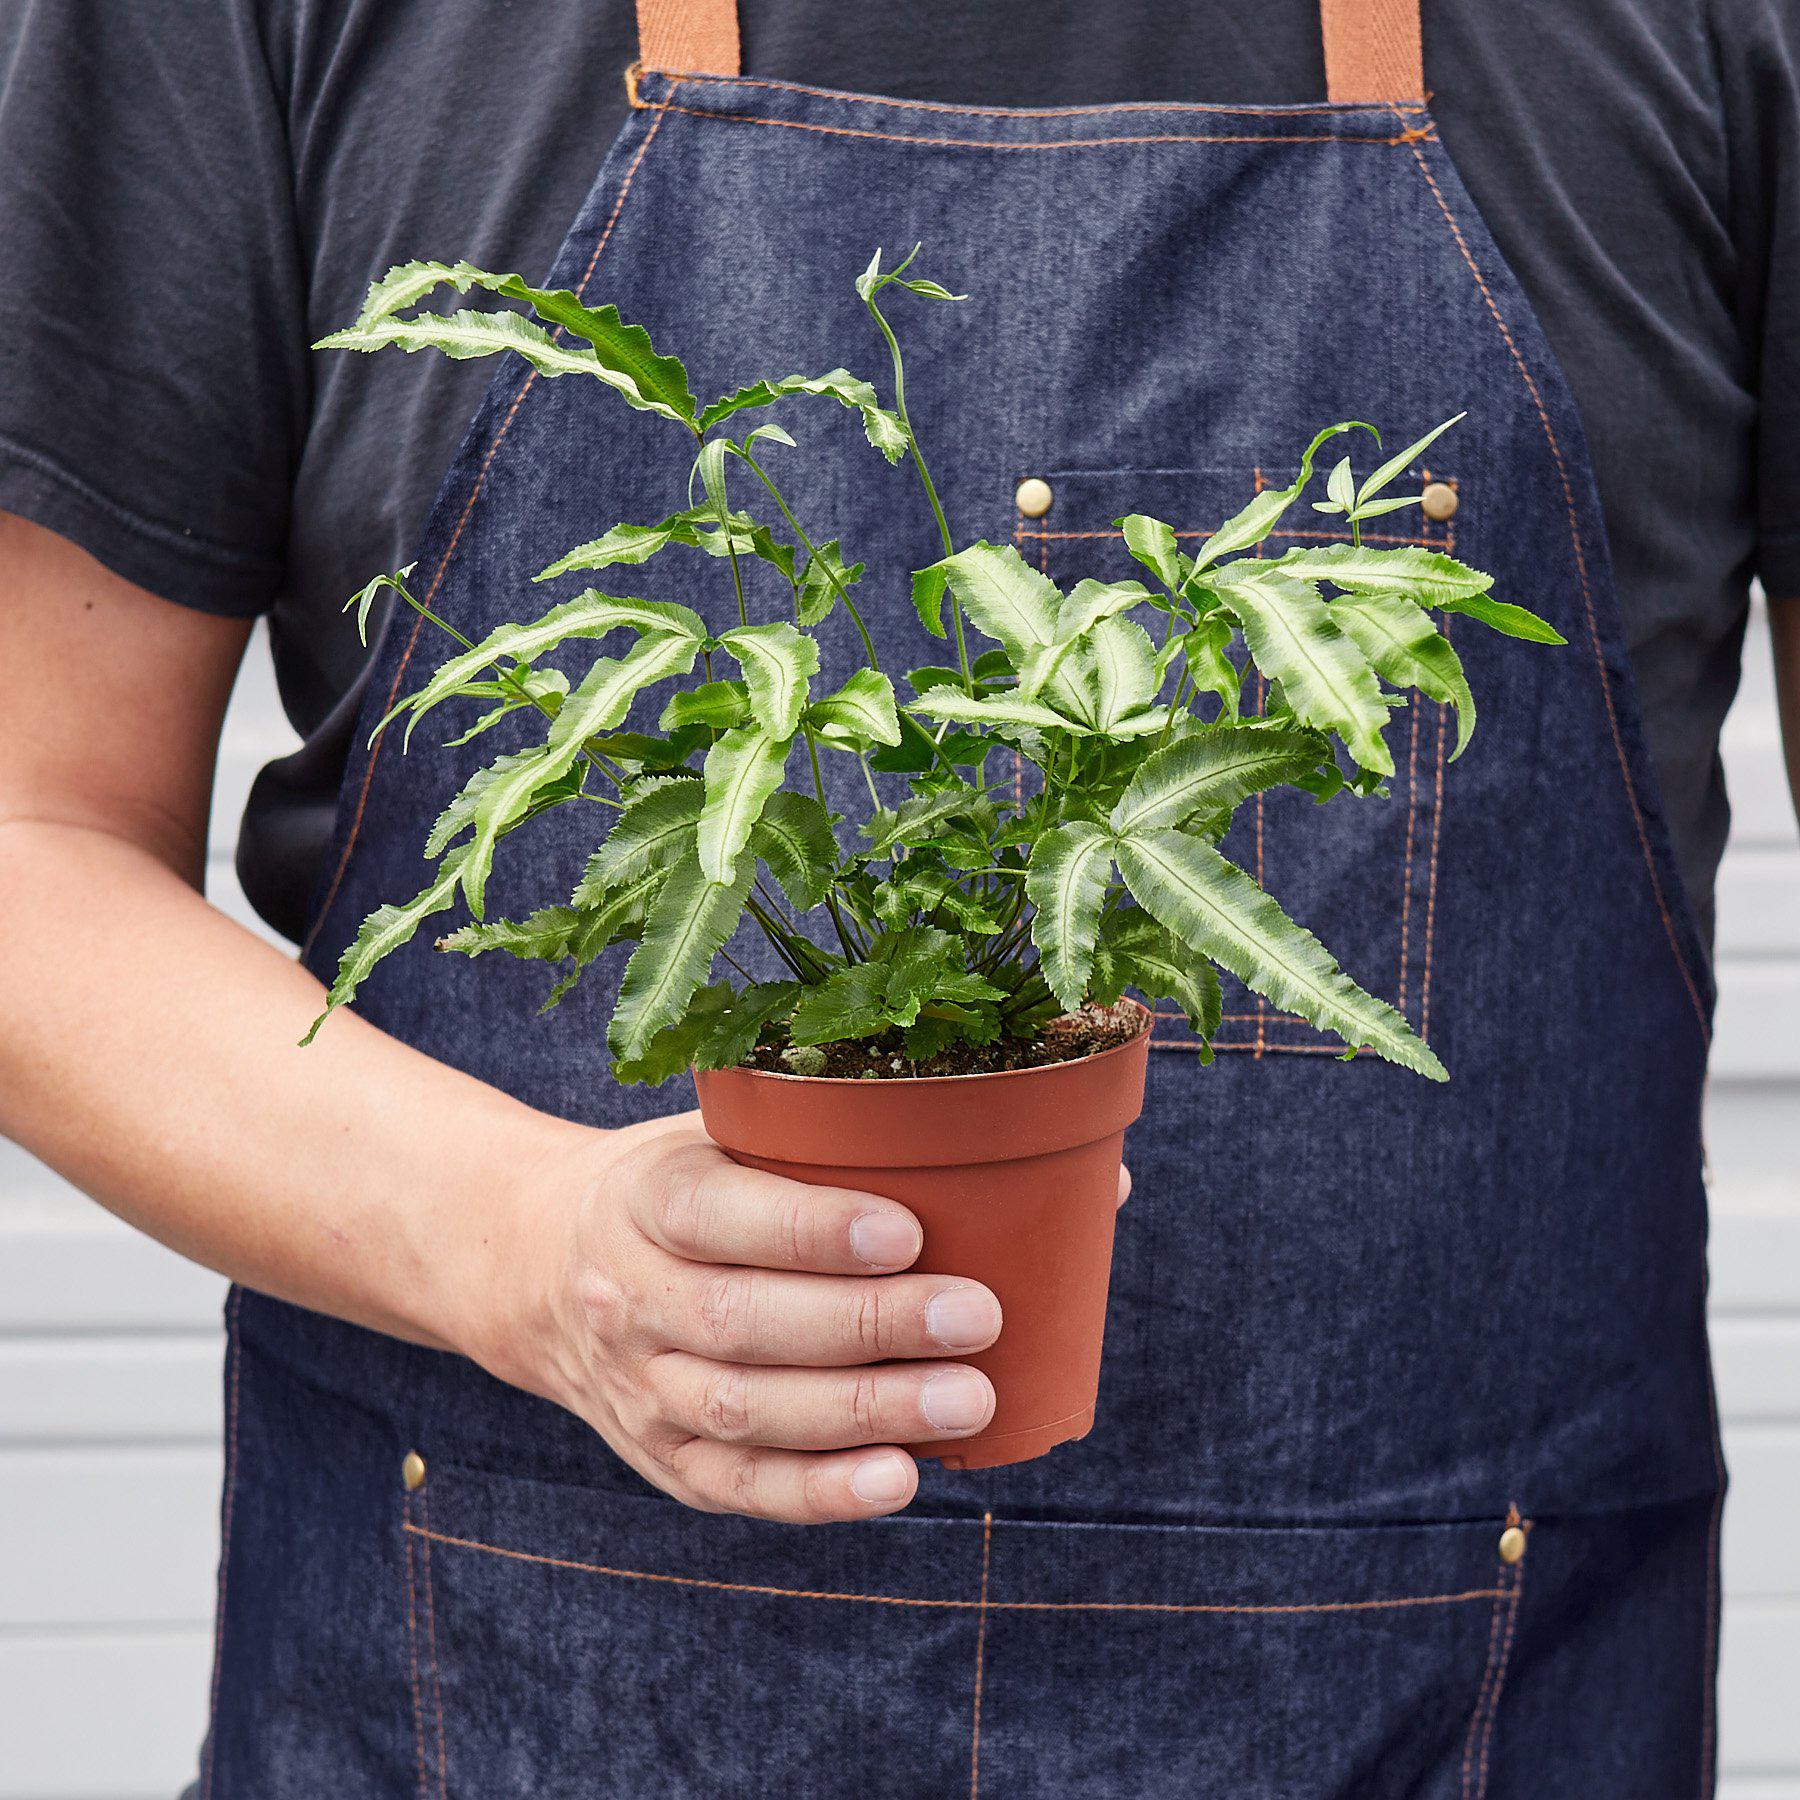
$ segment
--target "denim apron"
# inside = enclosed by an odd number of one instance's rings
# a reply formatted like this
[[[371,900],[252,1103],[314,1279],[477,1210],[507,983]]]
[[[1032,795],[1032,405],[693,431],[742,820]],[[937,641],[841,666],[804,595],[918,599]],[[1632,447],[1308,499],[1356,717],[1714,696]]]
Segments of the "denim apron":
[[[1464,408],[1470,416],[1411,475],[1432,502],[1371,537],[1454,552],[1560,627],[1570,647],[1545,651],[1455,626],[1485,718],[1472,754],[1450,766],[1454,722],[1425,702],[1395,716],[1392,797],[1363,803],[1269,794],[1242,809],[1228,849],[1432,1041],[1454,1075],[1446,1088],[1336,1046],[1241,988],[1229,987],[1216,1065],[1203,1067],[1177,1018],[1161,1018],[1118,1242],[1097,1427],[1087,1439],[1017,1467],[958,1474],[926,1462],[917,1502],[896,1518],[809,1530],[692,1512],[649,1488],[576,1419],[438,1355],[241,1291],[231,1299],[224,1545],[208,1797],[786,1796],[1663,1797],[1711,1790],[1720,1462],[1705,1337],[1700,1109],[1712,992],[1647,763],[1595,489],[1570,392],[1421,104],[1416,3],[1326,0],[1330,103],[1303,106],[1117,105],[1035,111],[903,102],[738,76],[733,0],[650,0],[632,110],[549,277],[646,324],[708,394],[760,375],[883,361],[850,283],[873,249],[928,245],[920,267],[972,300],[903,310],[916,415],[958,540],[1010,540],[1059,583],[1132,574],[1110,521],[1140,509],[1198,540],[1265,480],[1286,481],[1320,422],[1370,417],[1405,438]],[[469,636],[551,598],[529,576],[615,520],[655,520],[686,491],[685,442],[592,383],[541,380],[502,366],[446,477],[419,554],[420,587]],[[607,1127],[692,1104],[690,1090],[610,1086],[601,1047],[614,966],[539,1020],[545,971],[494,957],[446,968],[422,938],[369,982],[359,1006],[381,1028],[548,1111]],[[870,598],[895,667],[940,659],[914,622],[903,574],[939,554],[912,475],[861,447],[854,416],[797,401],[782,475],[807,527],[882,572]],[[369,909],[417,890],[427,826],[499,732],[453,754],[379,741],[351,762],[307,959],[323,975]],[[489,905],[511,914],[568,888],[590,846],[574,809],[557,810],[497,874]],[[444,648],[400,613],[378,647],[367,723]],[[720,568],[673,551],[633,586],[725,616]],[[1266,553],[1338,535],[1302,508]],[[828,682],[860,661],[846,628],[825,649]],[[1050,484],[1047,512],[1017,510],[1024,477]]]

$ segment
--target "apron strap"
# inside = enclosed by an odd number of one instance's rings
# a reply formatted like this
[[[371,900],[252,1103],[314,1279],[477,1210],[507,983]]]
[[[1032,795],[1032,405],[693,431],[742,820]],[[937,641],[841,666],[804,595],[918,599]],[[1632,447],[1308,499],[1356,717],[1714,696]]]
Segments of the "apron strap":
[[[1334,103],[1367,104],[1421,101],[1424,97],[1419,0],[1319,0],[1329,101]]]
[[[1333,103],[1359,104],[1419,101],[1424,93],[1418,0],[1320,0],[1328,96]],[[741,71],[737,0],[636,0],[641,67],[672,73],[735,75]]]
[[[636,0],[640,66],[650,71],[735,76],[741,72],[737,0]]]

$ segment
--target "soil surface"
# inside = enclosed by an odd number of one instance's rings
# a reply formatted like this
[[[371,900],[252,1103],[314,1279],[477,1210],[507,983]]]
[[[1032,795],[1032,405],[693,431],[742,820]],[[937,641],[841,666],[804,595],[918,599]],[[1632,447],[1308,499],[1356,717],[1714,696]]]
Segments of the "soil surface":
[[[804,1066],[817,1060],[785,1052],[803,1065],[797,1069],[778,1046],[759,1046],[744,1066],[773,1072],[839,1078],[902,1078],[951,1076],[1020,1070],[1078,1059],[1128,1042],[1149,1024],[1141,1007],[1124,999],[1109,1008],[1090,1005],[1047,1022],[1035,1038],[1004,1038],[985,1046],[956,1043],[926,1061],[907,1061],[899,1031],[874,1040],[845,1041],[816,1047],[823,1066]]]

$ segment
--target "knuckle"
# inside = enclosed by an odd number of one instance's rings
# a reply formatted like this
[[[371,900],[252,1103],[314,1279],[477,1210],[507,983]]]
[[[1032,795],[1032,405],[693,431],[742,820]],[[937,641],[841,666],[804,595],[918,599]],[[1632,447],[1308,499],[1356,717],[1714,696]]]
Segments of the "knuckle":
[[[721,1442],[742,1443],[749,1439],[752,1430],[749,1373],[740,1367],[719,1368],[704,1379],[699,1401],[699,1421],[707,1435]]]
[[[885,1289],[880,1282],[866,1281],[859,1284],[848,1302],[847,1332],[853,1344],[862,1352],[870,1356],[886,1354],[893,1338],[893,1307]]]
[[[576,1294],[582,1317],[591,1335],[605,1342],[615,1342],[625,1335],[631,1312],[629,1298],[623,1285],[601,1267],[590,1265],[577,1277]]]
[[[658,1241],[677,1251],[692,1249],[702,1243],[708,1207],[701,1174],[685,1158],[665,1169],[652,1197],[651,1219]]]
[[[715,1351],[722,1352],[750,1347],[754,1341],[755,1289],[753,1278],[740,1271],[728,1270],[709,1275],[702,1280],[696,1298],[696,1316],[705,1339]]]
[[[848,1399],[848,1409],[852,1423],[860,1436],[866,1440],[881,1436],[880,1381],[874,1369],[864,1369],[856,1372],[851,1381]]]
[[[761,1485],[762,1460],[754,1451],[744,1450],[731,1458],[720,1473],[719,1494],[727,1510],[746,1513],[757,1511]]]
[[[686,1485],[681,1454],[682,1449],[693,1439],[666,1429],[657,1429],[647,1425],[631,1434],[637,1445],[669,1482]]]
[[[786,1195],[777,1205],[775,1216],[777,1240],[785,1262],[792,1267],[810,1266],[819,1240],[816,1211],[810,1197],[802,1191]]]
[[[680,1453],[695,1446],[696,1440],[686,1438],[671,1441],[655,1459],[660,1472],[658,1478],[661,1485],[684,1505],[699,1512],[715,1514],[726,1510],[710,1491],[701,1470],[687,1466],[691,1459]]]
[[[821,1464],[815,1461],[806,1466],[801,1476],[799,1510],[804,1520],[811,1522],[820,1522],[836,1518],[842,1509],[835,1492],[829,1464]]]

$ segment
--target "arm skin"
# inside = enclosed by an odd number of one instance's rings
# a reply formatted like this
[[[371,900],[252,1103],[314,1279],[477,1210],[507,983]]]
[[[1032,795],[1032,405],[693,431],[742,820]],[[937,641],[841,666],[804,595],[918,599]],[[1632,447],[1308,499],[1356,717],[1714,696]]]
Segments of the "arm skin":
[[[1768,609],[1773,642],[1778,703],[1789,788],[1796,812],[1800,818],[1800,597],[1772,600]]]
[[[918,1475],[898,1442],[969,1435],[993,1413],[987,1377],[943,1358],[991,1344],[1000,1327],[998,1302],[977,1283],[903,1273],[921,1244],[916,1220],[894,1202],[736,1168],[703,1136],[693,1114],[606,1133],[544,1115],[341,1012],[304,1052],[296,1044],[322,1003],[320,985],[293,961],[211,908],[201,895],[207,814],[220,725],[249,627],[159,600],[45,530],[0,513],[0,666],[59,677],[10,685],[0,765],[0,1128],[128,1222],[177,1251],[264,1292],[428,1346],[453,1350],[580,1415],[643,1475],[693,1506],[803,1522],[876,1516],[910,1502]]]

